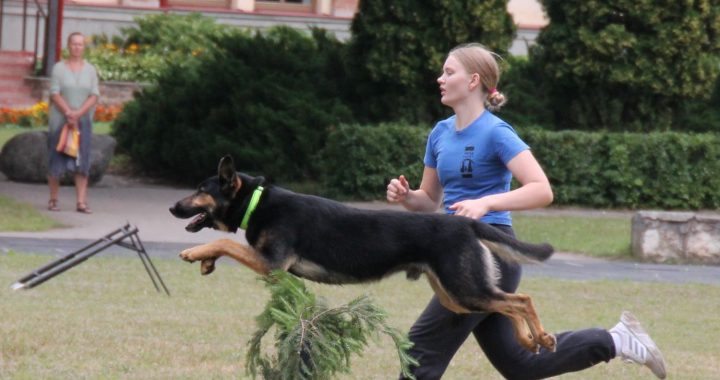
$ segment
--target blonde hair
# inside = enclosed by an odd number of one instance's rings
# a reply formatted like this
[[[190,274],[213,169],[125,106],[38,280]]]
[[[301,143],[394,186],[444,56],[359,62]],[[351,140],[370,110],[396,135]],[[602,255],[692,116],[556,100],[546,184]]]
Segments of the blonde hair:
[[[500,69],[495,57],[500,57],[478,43],[469,43],[460,45],[454,48],[449,52],[448,56],[453,56],[459,61],[468,73],[473,74],[477,73],[480,77],[482,93],[486,95],[485,103],[487,108],[493,111],[499,110],[507,101],[505,95],[497,90],[497,86],[500,78]]]
[[[84,42],[84,35],[80,32],[73,32],[69,34],[67,38],[67,45],[69,48],[72,38],[76,36],[80,36],[83,37],[83,44]]]

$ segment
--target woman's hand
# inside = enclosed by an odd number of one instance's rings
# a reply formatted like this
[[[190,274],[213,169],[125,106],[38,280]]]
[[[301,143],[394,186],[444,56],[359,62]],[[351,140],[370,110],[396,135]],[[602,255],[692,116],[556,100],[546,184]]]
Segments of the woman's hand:
[[[408,182],[402,174],[399,178],[391,180],[387,187],[387,200],[392,203],[399,203],[404,201],[410,191]]]
[[[474,219],[479,219],[490,211],[490,206],[488,200],[485,198],[479,198],[481,199],[467,200],[457,202],[450,206],[449,209],[455,211],[455,215],[468,217]]]
[[[73,124],[77,124],[79,116],[80,116],[79,112],[78,112],[74,110],[70,110],[65,113],[65,114],[68,123]]]

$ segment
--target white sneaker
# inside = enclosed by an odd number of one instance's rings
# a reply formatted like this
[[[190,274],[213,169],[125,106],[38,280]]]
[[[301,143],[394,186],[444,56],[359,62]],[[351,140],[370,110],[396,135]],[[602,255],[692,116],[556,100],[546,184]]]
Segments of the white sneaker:
[[[633,314],[625,310],[621,315],[619,323],[608,331],[620,339],[620,347],[616,347],[617,355],[625,361],[639,364],[647,366],[658,378],[665,379],[666,375],[665,362],[661,352]]]

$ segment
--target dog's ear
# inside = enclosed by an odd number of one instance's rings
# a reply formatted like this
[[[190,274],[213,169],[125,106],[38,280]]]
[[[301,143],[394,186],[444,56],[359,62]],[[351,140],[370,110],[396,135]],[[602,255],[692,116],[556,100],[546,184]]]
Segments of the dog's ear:
[[[231,194],[237,191],[241,186],[241,181],[235,169],[233,160],[230,155],[225,155],[220,161],[218,168],[218,175],[221,187],[221,191],[227,194]]]

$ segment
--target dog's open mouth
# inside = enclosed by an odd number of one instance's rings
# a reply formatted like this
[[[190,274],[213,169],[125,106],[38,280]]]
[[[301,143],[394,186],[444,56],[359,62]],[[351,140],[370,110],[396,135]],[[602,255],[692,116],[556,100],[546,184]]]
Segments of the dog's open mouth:
[[[186,231],[191,232],[197,232],[203,228],[206,227],[209,222],[209,215],[205,212],[201,212],[200,214],[196,215],[190,223],[185,227]]]

